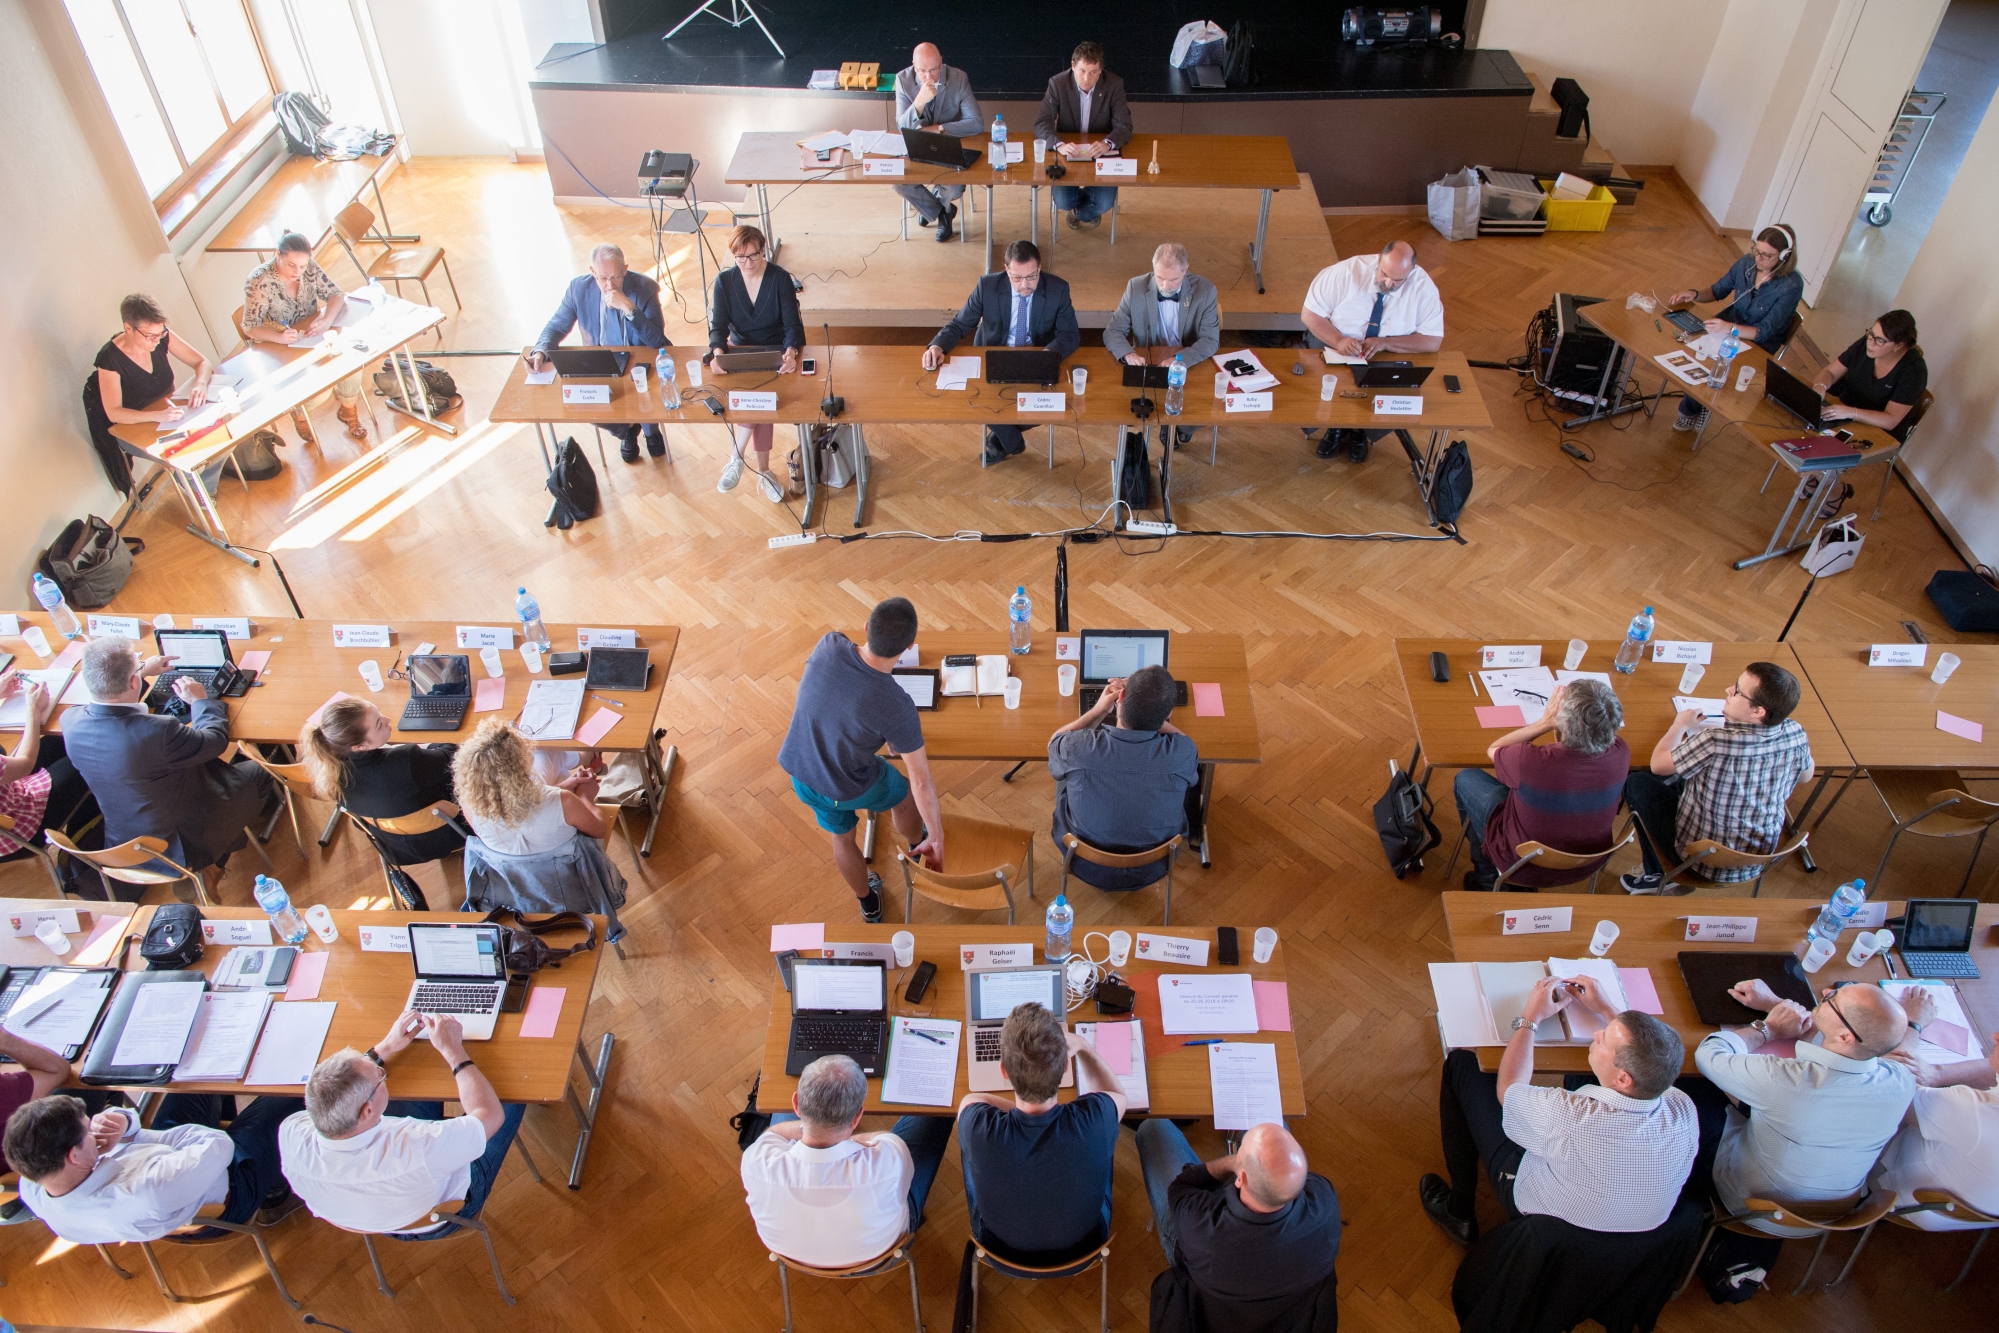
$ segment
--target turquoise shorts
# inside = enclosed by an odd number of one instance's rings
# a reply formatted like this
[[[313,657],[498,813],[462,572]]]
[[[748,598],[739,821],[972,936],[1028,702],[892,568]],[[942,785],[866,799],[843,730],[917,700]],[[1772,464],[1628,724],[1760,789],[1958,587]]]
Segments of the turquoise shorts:
[[[793,778],[792,787],[799,799],[813,811],[819,826],[831,834],[850,833],[859,823],[857,811],[879,812],[892,810],[909,797],[909,784],[903,774],[880,756],[876,756],[877,778],[871,787],[859,797],[835,801]]]

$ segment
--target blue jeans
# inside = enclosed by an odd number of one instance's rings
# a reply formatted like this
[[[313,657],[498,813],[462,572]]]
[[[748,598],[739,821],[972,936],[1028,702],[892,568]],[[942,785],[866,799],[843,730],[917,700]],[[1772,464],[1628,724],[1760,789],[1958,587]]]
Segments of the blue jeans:
[[[518,1132],[526,1104],[503,1104],[503,1122],[498,1132],[488,1137],[483,1154],[470,1164],[470,1182],[459,1216],[476,1219],[498,1175],[502,1164]],[[385,1116],[399,1115],[421,1120],[444,1120],[442,1102],[392,1102],[385,1109]],[[417,1233],[389,1233],[394,1239],[418,1241],[440,1239],[452,1234],[454,1228],[440,1227],[434,1230]]]
[[[234,1098],[222,1095],[176,1093],[164,1098],[151,1127],[161,1131],[180,1125],[199,1125],[219,1129],[225,1116],[231,1117],[227,1132],[234,1146],[234,1156],[228,1170],[229,1190],[221,1220],[238,1224],[248,1223],[268,1195],[289,1190],[282,1173],[278,1136],[279,1126],[285,1118],[304,1109],[303,1099],[261,1095],[239,1112],[233,1111]]]
[[[1488,857],[1483,840],[1492,817],[1504,803],[1510,791],[1506,785],[1485,771],[1477,769],[1462,769],[1456,775],[1453,785],[1453,795],[1466,838],[1478,887],[1484,890],[1493,889],[1499,870]]]
[[[1117,199],[1117,187],[1057,185],[1053,187],[1053,206],[1058,210],[1072,212],[1077,222],[1087,224],[1112,211]]]
[[[1153,1212],[1158,1235],[1169,1267],[1175,1263],[1175,1227],[1168,1199],[1168,1188],[1187,1165],[1203,1161],[1191,1148],[1180,1129],[1170,1119],[1152,1118],[1138,1126],[1136,1137],[1143,1179]]]
[[[905,1142],[913,1158],[914,1174],[907,1198],[910,1231],[917,1231],[923,1223],[925,1204],[950,1138],[955,1119],[945,1115],[907,1115],[899,1118],[889,1131]],[[771,1114],[771,1124],[799,1119],[794,1112],[782,1111]]]

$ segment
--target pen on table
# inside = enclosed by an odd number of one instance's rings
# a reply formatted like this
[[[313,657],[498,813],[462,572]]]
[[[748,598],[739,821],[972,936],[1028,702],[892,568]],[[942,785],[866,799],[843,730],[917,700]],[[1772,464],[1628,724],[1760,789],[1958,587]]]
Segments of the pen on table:
[[[946,1038],[928,1030],[912,1027],[906,1027],[905,1030],[912,1035],[920,1037],[940,1045],[948,1045]]]
[[[612,707],[621,709],[625,706],[622,702],[610,699],[602,695],[593,692],[590,697]]]
[[[1211,1038],[1186,1041],[1180,1044],[1184,1047],[1210,1046],[1223,1043],[1226,1039],[1220,1038]]]
[[[1897,978],[1897,971],[1890,951],[1883,949],[1880,955],[1885,965],[1890,978]]]
[[[1468,677],[1475,697],[1479,697],[1479,691],[1477,681],[1476,671],[1474,670]]]

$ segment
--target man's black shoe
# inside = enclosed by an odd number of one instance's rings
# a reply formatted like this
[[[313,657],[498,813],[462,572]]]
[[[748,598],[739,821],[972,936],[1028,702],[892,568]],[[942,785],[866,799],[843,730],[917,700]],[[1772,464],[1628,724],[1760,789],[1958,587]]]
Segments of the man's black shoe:
[[[955,205],[946,205],[945,210],[940,219],[936,240],[940,243],[952,240],[955,235],[954,225],[957,209]]]
[[[663,434],[655,432],[646,435],[646,451],[652,457],[657,458],[664,457],[666,453],[666,448]]]
[[[640,460],[640,453],[637,437],[629,436],[623,439],[620,452],[622,461],[628,464],[637,464]]]
[[[997,437],[989,431],[984,434],[983,441],[983,459],[988,464],[1001,462],[1008,456]]]
[[[1356,430],[1348,432],[1347,455],[1354,464],[1364,463],[1369,456],[1370,442],[1365,431]]]
[[[1005,448],[1005,457],[1018,456],[1025,452],[1025,445],[1024,436],[1016,436],[1010,447]]]
[[[1184,427],[1175,427],[1174,440],[1176,448],[1191,442],[1194,434],[1192,428]]]
[[[1319,440],[1315,452],[1317,457],[1324,459],[1332,459],[1338,451],[1337,432],[1328,428]]]
[[[1479,1231],[1476,1221],[1460,1219],[1449,1211],[1450,1186],[1434,1173],[1424,1174],[1419,1183],[1419,1197],[1424,1210],[1450,1238],[1468,1247],[1478,1241]]]

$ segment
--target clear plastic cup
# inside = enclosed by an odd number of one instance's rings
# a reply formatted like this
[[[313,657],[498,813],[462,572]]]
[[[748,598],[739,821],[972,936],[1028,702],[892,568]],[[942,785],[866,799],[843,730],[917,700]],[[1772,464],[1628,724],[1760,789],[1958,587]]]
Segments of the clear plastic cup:
[[[379,663],[372,658],[359,664],[358,670],[370,692],[380,692],[384,687],[385,683]]]
[[[1621,933],[1620,928],[1613,920],[1602,920],[1597,923],[1589,948],[1590,954],[1595,957],[1603,957],[1607,955]]]
[[[1686,664],[1679,682],[1679,693],[1684,696],[1690,696],[1697,687],[1704,676],[1705,668],[1703,664],[1696,662]]]
[[[1279,936],[1273,927],[1259,927],[1255,933],[1253,947],[1253,959],[1258,964],[1268,964],[1272,958]]]
[[[1804,970],[1809,973],[1817,973],[1836,951],[1836,942],[1828,936],[1814,936],[1803,960]]]
[[[1334,398],[1337,384],[1337,376],[1333,373],[1327,373],[1322,376],[1320,391],[1320,397],[1321,401],[1329,402]]]
[[[43,920],[36,925],[35,932],[36,938],[59,957],[70,953],[70,944],[59,924],[52,920]]]
[[[1048,141],[1043,138],[1036,138],[1033,142],[1034,161],[1043,163],[1046,159],[1048,148]]]
[[[1109,961],[1110,965],[1115,967],[1125,965],[1129,958],[1132,941],[1131,933],[1123,930],[1117,930],[1108,935],[1110,948]]]
[[[305,919],[308,925],[323,943],[331,944],[337,942],[340,936],[329,909],[323,904],[314,904],[305,911]]]
[[[1214,386],[1214,397],[1218,400],[1225,398],[1230,375],[1225,371],[1219,371],[1215,373]]]
[[[1021,677],[1010,676],[1005,683],[1004,692],[1004,699],[1005,707],[1009,710],[1017,710],[1020,704],[1022,685]]]
[[[480,650],[480,658],[487,671],[489,678],[498,678],[504,675],[504,667],[498,648],[487,647]]]
[[[649,388],[647,367],[642,364],[632,364],[630,374],[636,391],[641,394],[647,393]]]
[[[1587,652],[1588,645],[1586,641],[1579,639],[1570,639],[1564,659],[1564,669],[1571,671],[1577,670]]]
[[[1088,374],[1087,367],[1074,367],[1071,372],[1071,384],[1073,393],[1079,397],[1085,396]]]
[[[1077,676],[1077,666],[1072,663],[1065,663],[1058,666],[1058,691],[1061,696],[1068,697],[1074,693]]]
[[[1961,663],[1961,659],[1955,654],[1946,652],[1939,655],[1931,677],[1933,683],[1942,684],[1946,682]]]
[[[891,942],[894,953],[895,963],[898,968],[906,968],[913,965],[915,940],[913,933],[906,930],[894,932]]]

